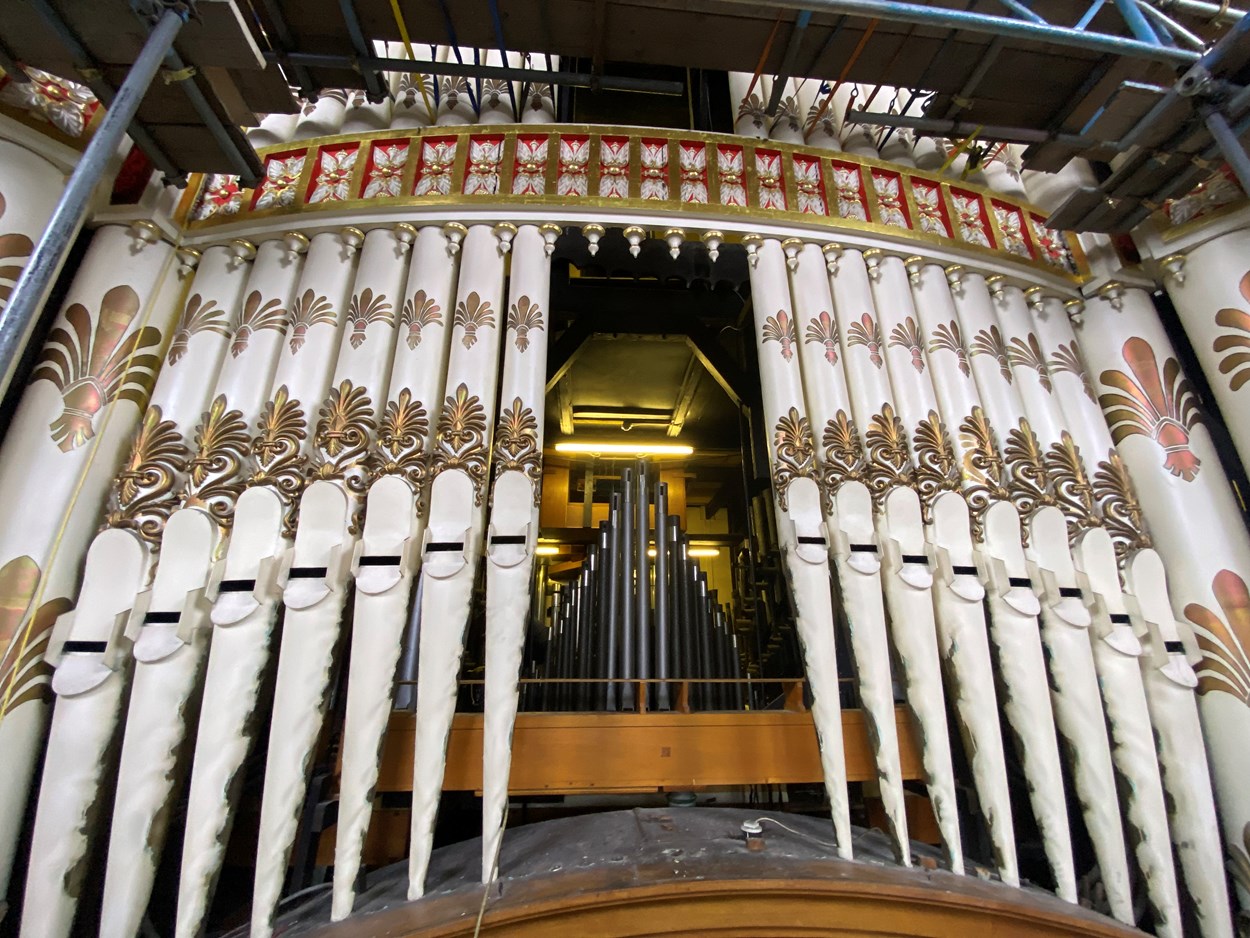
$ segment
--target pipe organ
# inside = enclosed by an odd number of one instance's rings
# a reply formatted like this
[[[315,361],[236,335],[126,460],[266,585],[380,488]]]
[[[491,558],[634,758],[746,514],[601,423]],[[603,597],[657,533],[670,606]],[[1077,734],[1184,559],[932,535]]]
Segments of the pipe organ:
[[[752,718],[774,704],[759,622],[778,608],[802,669],[799,708],[811,713],[832,856],[855,870],[868,797],[903,884],[941,865],[949,884],[991,878],[1001,900],[1045,890],[1057,910],[1098,901],[1105,933],[1232,938],[1237,905],[1249,899],[1250,547],[1233,458],[1247,455],[1245,205],[1143,234],[1143,265],[1110,260],[1107,244],[1047,229],[1007,151],[978,180],[939,142],[841,122],[847,107],[912,113],[904,90],[849,85],[818,106],[813,88],[730,74],[736,134],[557,123],[550,86],[393,74],[387,102],[331,91],[250,131],[267,170],[255,190],[226,175],[197,176],[173,213],[161,199],[109,206],[92,224],[1,444],[0,619],[0,871],[21,936],[62,938],[84,923],[113,938],[138,935],[174,852],[175,935],[196,938],[208,922],[237,824],[250,827],[252,936],[271,936],[309,822],[314,766],[332,764],[336,807],[325,920],[350,920],[366,900],[372,836],[393,812],[379,807],[398,713],[411,724],[401,899],[419,904],[447,885],[430,872],[464,698],[481,683],[481,883],[504,876],[526,714],[690,717],[721,710]],[[561,469],[560,524],[546,521],[556,490],[552,429],[576,442],[587,419],[557,388],[594,310],[571,306],[580,287],[674,276],[679,267],[707,285],[729,282],[742,314],[716,333],[675,318],[652,329],[656,342],[683,335],[749,428],[733,441],[751,532],[730,543],[734,583],[696,561],[683,474],[629,451]],[[61,175],[0,123],[0,257],[21,264],[49,215]],[[391,44],[382,54],[428,62],[460,60],[477,50]],[[1202,401],[1173,338],[1189,341],[1215,400]],[[543,554],[552,527],[581,537],[557,559]],[[1236,450],[1217,448],[1209,404],[1218,404]],[[1151,290],[1166,289],[1180,325],[1169,334]],[[490,51],[485,64],[520,66],[523,56]],[[652,316],[642,300],[613,334]]]

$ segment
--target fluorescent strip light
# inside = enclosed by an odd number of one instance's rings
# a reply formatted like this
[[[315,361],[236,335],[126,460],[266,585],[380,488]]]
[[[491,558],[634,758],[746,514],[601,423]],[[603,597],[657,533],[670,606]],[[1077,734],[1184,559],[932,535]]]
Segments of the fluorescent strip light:
[[[538,545],[535,550],[535,554],[538,556],[555,556],[561,554],[561,548],[555,545]]]
[[[559,453],[601,455],[614,455],[645,456],[649,455],[688,456],[693,454],[694,450],[692,446],[680,444],[646,443],[570,442],[555,443],[554,450]]]
[[[696,558],[704,558],[717,557],[721,554],[719,548],[697,547],[693,547],[688,550],[688,556]]]

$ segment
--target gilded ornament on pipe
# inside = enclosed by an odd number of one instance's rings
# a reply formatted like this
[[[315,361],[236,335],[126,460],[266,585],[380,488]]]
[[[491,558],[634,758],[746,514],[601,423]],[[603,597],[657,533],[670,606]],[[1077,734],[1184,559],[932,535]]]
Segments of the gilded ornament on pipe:
[[[245,486],[243,468],[251,443],[241,410],[229,409],[225,395],[218,395],[203,415],[194,442],[194,452],[188,464],[188,479],[184,491],[184,506],[205,508],[220,525],[228,526],[232,521],[235,502]]]
[[[377,430],[377,443],[367,462],[373,476],[396,475],[405,477],[419,499],[429,475],[429,457],[424,449],[430,428],[428,414],[422,403],[413,399],[409,389],[403,388],[396,399],[387,403]]]
[[[1071,435],[1064,430],[1060,442],[1051,445],[1046,455],[1045,464],[1056,503],[1063,512],[1068,524],[1069,538],[1072,542],[1086,529],[1103,526],[1093,488],[1087,476],[1079,449]]]
[[[822,433],[821,443],[824,448],[824,460],[820,470],[826,512],[831,511],[834,499],[842,484],[851,481],[866,481],[867,465],[863,445],[857,428],[852,418],[840,408],[834,418],[828,420]]]
[[[774,442],[775,460],[772,473],[772,481],[778,504],[782,511],[788,510],[788,488],[793,479],[803,477],[813,477],[815,473],[815,445],[808,419],[800,414],[796,408],[792,407],[779,419],[774,432]]]
[[[1118,556],[1122,561],[1129,551],[1153,546],[1146,528],[1143,512],[1126,465],[1116,451],[1111,449],[1107,458],[1098,464],[1092,483],[1093,493],[1098,502],[1104,524],[1112,538]]]
[[[356,385],[349,380],[344,380],[336,387],[331,388],[319,411],[319,419],[315,429],[313,441],[317,449],[312,462],[312,478],[324,480],[341,480],[350,493],[363,494],[368,486],[368,472],[365,464],[370,442],[376,430],[372,401],[366,388]]]
[[[486,442],[487,426],[486,412],[478,396],[469,394],[467,384],[461,383],[452,395],[447,395],[437,426],[433,462],[432,479],[445,470],[456,469],[464,471],[473,485],[476,505],[481,506],[486,481],[489,454]]]
[[[932,506],[938,495],[945,491],[959,491],[961,484],[961,476],[958,459],[944,423],[935,410],[930,410],[926,419],[919,424],[913,437],[916,459],[914,474],[914,485],[921,503],[923,517],[926,524],[931,520]]]
[[[994,432],[981,407],[976,406],[960,425],[961,442],[965,450],[962,469],[966,483],[963,490],[969,506],[973,534],[979,543],[984,540],[984,513],[992,503],[1010,499],[1009,481],[1005,463],[999,451]]]
[[[532,483],[535,507],[541,501],[541,477],[542,455],[538,443],[538,423],[531,408],[525,407],[521,398],[516,396],[511,405],[501,411],[495,439],[495,477],[506,471],[512,470],[521,471]]]
[[[906,430],[891,404],[884,403],[881,412],[872,417],[865,438],[868,454],[867,484],[872,494],[874,503],[879,510],[883,508],[886,495],[896,486],[911,486],[913,478],[907,446]]]
[[[145,412],[126,461],[116,477],[110,497],[106,526],[131,530],[153,545],[158,545],[167,519],[176,506],[174,488],[180,474],[186,466],[189,453],[175,422],[164,419],[160,406],[149,406]]]

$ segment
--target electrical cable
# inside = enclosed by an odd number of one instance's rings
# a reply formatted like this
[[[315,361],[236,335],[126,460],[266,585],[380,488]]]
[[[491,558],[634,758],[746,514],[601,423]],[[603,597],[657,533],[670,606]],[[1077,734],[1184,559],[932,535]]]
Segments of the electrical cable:
[[[762,822],[770,822],[793,834],[828,848],[837,849],[837,844],[820,840],[807,833],[797,830],[772,817],[762,816],[752,820],[744,821],[740,827],[745,834],[762,834]]]

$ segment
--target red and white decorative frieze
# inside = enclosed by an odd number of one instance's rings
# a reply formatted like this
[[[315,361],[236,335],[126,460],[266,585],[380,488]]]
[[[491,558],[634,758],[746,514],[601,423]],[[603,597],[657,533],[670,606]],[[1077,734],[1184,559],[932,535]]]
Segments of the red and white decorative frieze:
[[[630,141],[627,137],[605,137],[600,140],[600,175],[598,195],[602,198],[623,199],[629,197]]]
[[[878,204],[880,222],[894,227],[910,229],[911,223],[905,197],[901,175],[897,173],[873,169],[871,173]]]
[[[943,200],[940,185],[913,178],[912,189],[917,211],[919,229],[924,232],[938,235],[949,239],[951,228],[947,210]]]
[[[669,144],[666,139],[650,139],[644,138],[641,143],[640,197],[645,200],[667,200],[669,196],[669,176],[668,172]]]
[[[503,160],[504,138],[500,136],[475,136],[470,138],[468,161],[463,189],[465,195],[489,195],[498,194],[500,187],[500,168]]]
[[[747,201],[745,183],[744,154],[742,146],[722,145],[717,147],[717,158],[720,198],[721,205],[746,207]]]
[[[352,177],[355,170],[359,146],[354,143],[346,146],[321,148],[310,182],[307,200],[309,204],[333,201],[343,201],[349,198]]]
[[[679,144],[679,160],[681,183],[681,201],[685,203],[706,204],[708,200],[707,147],[704,143],[683,141]]]
[[[518,136],[512,187],[512,195],[544,195],[546,190],[546,172],[548,156],[548,137],[544,135]]]
[[[255,210],[288,206],[296,202],[297,186],[302,173],[306,157],[306,151],[299,151],[271,155],[266,158],[264,179],[256,190],[252,207]]]
[[[837,199],[837,217],[867,222],[869,218],[865,188],[861,169],[858,165],[835,160],[831,162],[833,170],[833,178]]]
[[[776,151],[757,149],[755,155],[759,208],[784,211],[787,209],[781,154]]]
[[[982,200],[976,193],[951,187],[950,192],[955,209],[959,238],[964,242],[985,247],[993,247],[986,210]]]
[[[243,204],[243,194],[238,175],[212,174],[207,177],[203,191],[191,215],[192,219],[198,221],[218,216],[233,215],[239,212]]]
[[[362,195],[364,199],[390,198],[400,196],[402,188],[402,178],[407,162],[409,147],[408,141],[375,141],[370,149],[368,162],[365,170]]]
[[[559,147],[559,158],[557,182],[557,195],[562,196],[587,196],[589,191],[588,173],[590,157],[590,142],[588,136],[561,136]]]
[[[819,157],[796,154],[793,157],[793,169],[797,195],[798,209],[801,213],[825,216],[829,214],[824,188],[824,181]]]
[[[451,175],[456,155],[458,137],[450,136],[424,139],[421,146],[420,157],[416,173],[416,182],[413,195],[449,195],[451,191]]]
[[[1064,269],[1071,273],[1077,273],[1076,263],[1064,234],[1046,226],[1044,217],[1037,214],[1030,214],[1029,220],[1034,239],[1043,260],[1050,265]]]
[[[990,200],[1003,242],[1002,247],[1011,253],[1027,258],[1033,258],[1033,252],[1028,240],[1025,221],[1023,213],[1015,207],[997,200]]]

